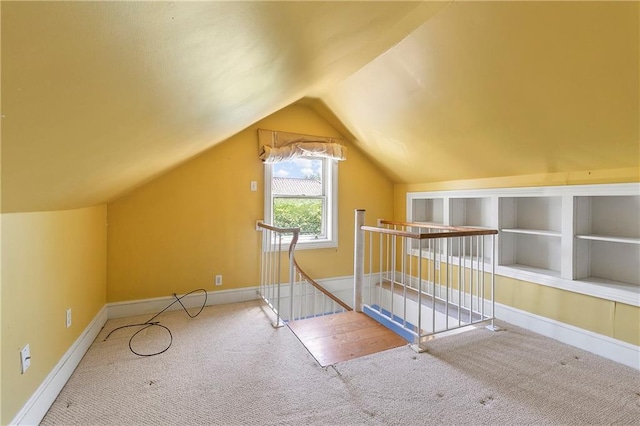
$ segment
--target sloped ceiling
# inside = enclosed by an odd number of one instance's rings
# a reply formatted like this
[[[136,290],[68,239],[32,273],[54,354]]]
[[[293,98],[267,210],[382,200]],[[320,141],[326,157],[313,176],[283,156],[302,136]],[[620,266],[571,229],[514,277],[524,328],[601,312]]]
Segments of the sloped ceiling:
[[[68,209],[104,203],[149,180],[300,98],[352,136],[357,144],[397,182],[414,183],[561,171],[637,167],[639,163],[639,3],[633,2],[57,2],[2,2],[2,209],[6,212]]]
[[[311,92],[320,92],[351,74],[395,44],[446,4],[441,3],[391,2],[2,2],[2,207],[5,212],[67,209],[104,203],[210,147]]]
[[[639,65],[639,2],[456,2],[449,5],[398,44],[330,90],[319,99],[319,112],[330,110],[355,137],[362,149],[375,159],[398,183],[420,183],[519,175],[638,167],[640,154]]]

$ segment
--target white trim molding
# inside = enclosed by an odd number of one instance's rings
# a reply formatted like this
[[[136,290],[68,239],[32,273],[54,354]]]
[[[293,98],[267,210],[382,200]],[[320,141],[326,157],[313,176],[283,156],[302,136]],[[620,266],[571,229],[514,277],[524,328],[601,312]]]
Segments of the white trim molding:
[[[538,315],[502,304],[495,303],[495,318],[520,327],[541,335],[551,338],[621,364],[640,370],[640,347],[600,334]],[[352,303],[353,281],[353,276],[346,276],[316,280],[326,288],[335,294],[341,294],[346,296],[342,299],[348,303]],[[486,301],[487,305],[485,312],[490,312],[490,303]],[[443,286],[440,291],[445,291]],[[373,274],[374,278],[379,274]]]
[[[498,320],[517,326],[541,335],[552,338],[568,345],[576,347],[610,360],[640,370],[640,347],[629,343],[545,317],[496,302],[494,317]],[[492,307],[490,300],[485,300],[485,314],[490,315]],[[437,294],[446,294],[446,287],[436,284]],[[414,289],[418,287],[418,281],[416,277],[409,277],[410,283]],[[464,293],[466,307],[470,305],[469,293]],[[453,290],[452,300],[457,300],[458,296],[457,290]]]
[[[301,235],[296,246],[297,251],[303,250],[329,248],[334,248],[338,246],[338,228],[339,224],[338,217],[338,161],[330,158],[315,157],[309,156],[308,158],[322,161],[322,179],[323,195],[325,202],[325,208],[322,215],[325,223],[325,235],[321,238],[315,239],[305,238]],[[265,184],[264,193],[264,223],[273,225],[273,208],[272,185],[273,171],[274,163],[264,163],[264,180]],[[287,250],[289,241],[284,239],[283,240],[282,250]]]
[[[502,304],[496,303],[496,318],[503,321],[554,339],[566,344],[576,347],[638,370],[640,370],[640,347],[615,339],[548,318],[524,311]]]
[[[108,319],[155,313],[165,308],[174,299],[173,295],[165,297],[110,303],[105,305],[60,360],[10,423],[10,425],[32,425],[39,424],[72,374]],[[505,322],[557,340],[561,342],[587,351],[611,360],[640,370],[640,347],[586,330],[501,304],[496,303],[496,318]],[[259,299],[257,287],[244,287],[246,288],[207,292],[207,306],[241,302]],[[346,276],[318,280],[330,291],[352,297],[353,276]],[[183,304],[187,307],[201,306],[202,294],[195,293],[183,299]],[[176,304],[169,309],[181,309],[180,305]]]
[[[9,424],[12,425],[36,425],[40,423],[64,386],[67,382],[100,331],[107,321],[107,307],[105,305],[67,351],[14,418]]]
[[[157,313],[164,309],[172,302],[176,300],[174,296],[166,296],[162,297],[110,303],[106,305],[109,319]],[[207,292],[207,306],[234,303],[252,300],[259,299],[258,291],[260,287],[245,287],[238,289],[211,291]],[[180,300],[185,307],[190,308],[202,306],[203,293],[196,292]],[[181,305],[177,303],[168,309],[169,311],[182,309]]]
[[[67,351],[8,425],[36,425],[40,423],[53,403],[108,319],[139,315],[150,313],[156,313],[163,309],[174,300],[173,296],[105,304],[88,326]],[[207,306],[239,302],[258,299],[257,287],[247,287],[240,289],[215,291],[207,293]],[[201,306],[202,294],[195,293],[183,299],[182,303],[187,307]],[[169,310],[181,309],[180,305],[176,304]]]

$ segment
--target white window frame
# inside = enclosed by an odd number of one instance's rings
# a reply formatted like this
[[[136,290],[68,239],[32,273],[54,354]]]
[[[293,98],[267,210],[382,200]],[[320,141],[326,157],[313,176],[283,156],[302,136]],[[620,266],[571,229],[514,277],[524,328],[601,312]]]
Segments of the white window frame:
[[[322,160],[323,164],[323,177],[322,182],[326,199],[325,208],[323,211],[323,219],[326,230],[326,234],[324,238],[318,239],[305,238],[301,235],[295,248],[300,250],[311,249],[334,248],[338,246],[338,169],[337,160],[327,158],[315,157],[302,157],[317,160]],[[264,210],[265,223],[272,224],[273,216],[273,198],[272,189],[273,167],[273,163],[265,163]],[[283,247],[283,251],[289,248]]]

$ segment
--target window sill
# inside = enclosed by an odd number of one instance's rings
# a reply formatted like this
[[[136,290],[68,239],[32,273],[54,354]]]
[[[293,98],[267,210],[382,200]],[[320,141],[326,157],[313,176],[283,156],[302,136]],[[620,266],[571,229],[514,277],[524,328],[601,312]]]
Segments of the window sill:
[[[329,240],[325,239],[319,239],[317,240],[298,240],[296,247],[296,251],[303,250],[319,249],[330,248],[335,248],[339,246],[336,241]],[[289,246],[290,240],[282,240],[282,251],[287,250]]]
[[[327,248],[335,248],[339,245],[334,241],[326,240],[322,240],[318,241],[298,242],[296,246],[296,250],[322,249]]]

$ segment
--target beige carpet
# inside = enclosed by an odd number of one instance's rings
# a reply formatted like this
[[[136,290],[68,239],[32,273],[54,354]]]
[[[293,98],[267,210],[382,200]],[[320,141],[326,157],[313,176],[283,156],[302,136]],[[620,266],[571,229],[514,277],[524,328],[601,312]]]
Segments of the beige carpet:
[[[208,307],[194,320],[181,311],[163,313],[158,319],[173,331],[174,345],[162,355],[144,358],[133,355],[128,349],[128,338],[135,330],[120,331],[105,342],[103,337],[115,327],[138,320],[145,321],[149,316],[109,321],[88,352],[44,419],[42,425],[309,425],[380,425],[467,424],[514,425],[640,424],[640,375],[638,371],[512,326],[495,333],[482,328],[433,341],[427,353],[417,354],[406,346],[321,368],[288,328],[274,329],[258,301]],[[135,345],[140,350],[160,349],[167,336],[149,328]]]

